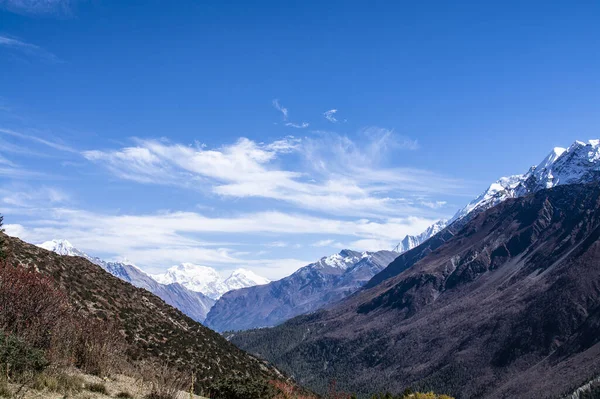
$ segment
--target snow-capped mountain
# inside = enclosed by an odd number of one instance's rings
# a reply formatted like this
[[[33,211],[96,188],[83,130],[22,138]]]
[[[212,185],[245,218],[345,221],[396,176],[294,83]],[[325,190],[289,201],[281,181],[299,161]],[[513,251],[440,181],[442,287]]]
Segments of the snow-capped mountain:
[[[218,331],[245,329],[275,325],[300,314],[317,310],[352,294],[395,259],[398,254],[392,251],[362,252],[343,250],[341,252],[323,258],[299,269],[291,275],[277,281],[232,291],[225,293],[215,304],[206,318],[206,325]]]
[[[68,240],[61,239],[48,241],[38,245],[40,247],[45,249],[56,253],[60,255],[77,256],[81,256],[87,258],[88,256],[84,253],[75,248]]]
[[[443,229],[448,225],[448,221],[445,218],[436,222],[430,226],[424,231],[420,234],[415,236],[413,235],[408,235],[398,244],[394,250],[399,253],[405,252],[419,245]]]
[[[538,165],[532,167],[524,174],[500,178],[495,182],[484,192],[456,213],[450,221],[450,223],[463,218],[468,215],[483,211],[492,207],[509,198],[521,197],[541,190],[565,184],[587,183],[600,179],[600,140],[591,140],[587,143],[576,141],[567,149],[559,147],[554,148]]]
[[[422,233],[416,236],[407,235],[398,245],[395,249],[398,253],[403,253],[419,245],[454,222],[491,208],[509,198],[521,197],[541,190],[565,184],[586,183],[600,179],[600,140],[589,140],[589,142],[576,141],[568,148],[555,147],[539,164],[531,167],[526,173],[503,177],[494,182],[480,195],[474,199],[461,209],[449,220],[441,220],[429,227]]]
[[[215,300],[222,296],[226,292],[236,289],[265,284],[271,281],[245,269],[237,269],[231,273],[229,277],[225,279],[213,268],[189,263],[184,263],[171,267],[163,274],[151,275],[155,280],[164,284],[178,283],[190,290],[203,293],[209,297]]]
[[[63,239],[48,241],[38,245],[40,247],[64,256],[80,256],[101,267],[108,272],[117,277],[139,288],[145,289],[153,293],[170,305],[179,309],[190,317],[200,322],[203,322],[209,310],[214,304],[214,300],[206,296],[200,292],[196,292],[188,289],[179,284],[161,284],[145,273],[139,268],[126,260],[119,262],[111,262],[103,260],[97,257],[93,257],[76,248],[68,241]]]
[[[251,286],[268,284],[270,280],[258,275],[251,271],[243,268],[240,268],[233,271],[229,277],[224,281],[225,285],[231,290],[249,287]]]

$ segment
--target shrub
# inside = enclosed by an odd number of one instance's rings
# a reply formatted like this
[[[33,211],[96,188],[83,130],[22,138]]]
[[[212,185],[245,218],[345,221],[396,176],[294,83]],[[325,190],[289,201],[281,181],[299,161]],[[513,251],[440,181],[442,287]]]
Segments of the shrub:
[[[86,386],[89,391],[106,395],[108,395],[108,391],[105,384],[101,383],[92,383]]]
[[[55,366],[68,366],[75,365],[88,373],[103,376],[116,370],[124,357],[126,344],[123,337],[114,322],[85,318],[75,312],[64,293],[58,289],[51,279],[33,270],[12,266],[9,259],[0,259],[0,331],[4,332],[0,340],[0,352],[2,364],[6,364],[5,358],[16,351],[15,357],[32,362],[27,367],[36,369],[43,368],[39,358],[43,353],[47,362]],[[7,336],[17,337],[32,348],[36,348],[38,352],[31,351],[23,352],[24,346],[11,346],[2,352]],[[16,362],[10,366],[15,369]]]
[[[212,399],[245,399],[249,398],[262,399],[269,399],[274,397],[279,393],[277,389],[267,382],[259,380],[254,380],[247,378],[230,378],[220,380],[213,384],[209,389],[209,397]]]
[[[22,339],[13,335],[0,331],[0,370],[4,376],[15,377],[19,377],[28,372],[41,372],[49,365],[42,351],[34,348]]]
[[[128,392],[125,391],[117,393],[115,397],[117,398],[124,399],[133,399],[133,395]]]
[[[100,376],[106,376],[116,371],[121,365],[126,347],[123,338],[115,324],[109,321],[91,320],[82,320],[77,324],[79,338],[75,353],[76,361],[76,366],[88,373]]]
[[[186,379],[183,374],[175,369],[171,368],[164,364],[156,364],[152,362],[138,364],[138,365],[142,380],[151,382],[151,391],[146,397],[146,399],[173,399],[177,398],[179,391],[184,389]]]
[[[62,322],[70,315],[72,311],[66,296],[56,287],[52,280],[34,271],[12,266],[8,260],[0,263],[0,330],[21,337],[31,345],[39,349],[48,349],[52,341],[53,333]]]

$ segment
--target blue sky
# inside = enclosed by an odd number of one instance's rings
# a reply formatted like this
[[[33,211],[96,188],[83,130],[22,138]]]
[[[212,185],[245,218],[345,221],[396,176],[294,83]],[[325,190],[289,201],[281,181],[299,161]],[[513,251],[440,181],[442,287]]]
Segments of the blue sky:
[[[438,218],[448,217],[500,176],[524,172],[554,147],[597,137],[600,118],[600,3],[595,1],[415,2],[252,2],[0,0],[0,206],[10,233],[35,243],[54,238],[66,238],[89,253],[110,258],[125,256],[153,273],[183,261],[212,266],[224,272],[242,266],[273,279],[284,276],[298,267],[341,248],[366,249],[390,248],[406,234],[416,234]]]

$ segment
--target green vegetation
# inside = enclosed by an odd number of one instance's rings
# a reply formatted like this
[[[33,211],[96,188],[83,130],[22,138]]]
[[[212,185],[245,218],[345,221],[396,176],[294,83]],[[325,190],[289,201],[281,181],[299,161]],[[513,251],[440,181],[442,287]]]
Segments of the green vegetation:
[[[4,332],[0,329],[0,359],[2,359],[0,366],[0,370],[3,376],[16,377],[23,375],[24,373],[41,372],[48,366],[48,362],[45,357],[44,352],[31,346],[21,338]]]
[[[439,395],[432,392],[423,393],[419,392],[412,392],[408,390],[403,393],[398,395],[392,395],[391,393],[377,394],[372,395],[370,399],[454,399],[447,395]]]
[[[277,392],[276,388],[272,385],[265,381],[263,382],[250,379],[230,378],[228,379],[220,380],[209,388],[208,395],[210,398],[221,399],[243,399],[247,398],[264,399],[274,398],[276,396]]]

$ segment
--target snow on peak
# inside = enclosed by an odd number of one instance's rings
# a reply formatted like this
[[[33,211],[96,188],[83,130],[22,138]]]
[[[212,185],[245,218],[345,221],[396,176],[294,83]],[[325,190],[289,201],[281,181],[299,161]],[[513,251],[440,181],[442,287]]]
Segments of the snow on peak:
[[[442,230],[448,225],[448,221],[446,219],[442,219],[437,221],[420,234],[415,236],[413,235],[407,235],[393,250],[399,253],[402,253],[414,248],[427,240]]]
[[[235,270],[231,274],[224,282],[230,291],[231,290],[243,288],[258,285],[262,285],[267,284],[271,281],[249,270],[240,268]]]
[[[451,222],[459,219],[476,210],[484,210],[490,208],[507,199],[524,196],[541,190],[564,184],[586,183],[596,180],[600,177],[600,140],[594,139],[587,142],[576,141],[566,149],[561,147],[555,147],[538,165],[531,168],[526,174],[503,177],[494,183],[483,193],[454,215]]]
[[[192,264],[193,263],[184,263],[171,267],[163,274],[151,275],[158,282],[164,284],[178,283],[190,290],[202,293],[215,300],[222,296],[225,293],[232,290],[258,285],[266,284],[270,281],[246,269],[235,269],[228,278],[224,279],[217,270],[210,267]]]
[[[563,184],[585,183],[600,179],[600,139],[594,139],[587,142],[577,141],[567,148],[555,147],[550,152],[541,162],[529,169],[526,173],[503,177],[494,182],[480,195],[474,199],[456,213],[448,222],[444,221],[437,222],[418,236],[406,236],[398,245],[395,250],[400,253],[407,251],[417,246],[453,222],[462,218],[474,211],[480,211],[488,209],[510,198],[520,197],[543,189],[550,188]]]
[[[338,269],[345,270],[354,264],[362,258],[363,258],[366,253],[361,253],[350,250],[344,249],[338,253],[328,256],[322,258],[315,264],[319,267],[330,267]]]
[[[81,256],[86,258],[90,258],[83,252],[74,247],[68,240],[64,239],[55,239],[53,240],[44,242],[41,244],[36,245],[42,248],[56,253],[60,255],[71,256]]]

